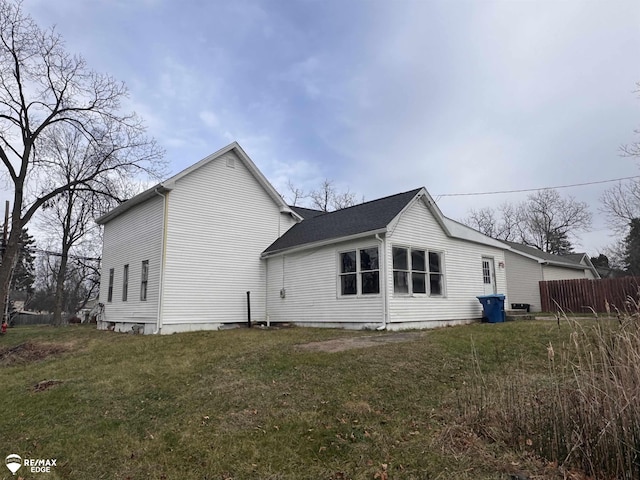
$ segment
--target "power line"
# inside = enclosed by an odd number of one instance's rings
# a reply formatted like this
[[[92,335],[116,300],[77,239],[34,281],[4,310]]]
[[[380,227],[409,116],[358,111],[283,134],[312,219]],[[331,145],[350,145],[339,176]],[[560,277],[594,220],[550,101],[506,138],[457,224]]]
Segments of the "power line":
[[[50,256],[63,257],[62,253],[58,252],[52,251],[36,248],[29,248],[29,253],[39,254],[37,253],[44,254]],[[67,254],[67,257],[72,259],[90,261],[101,261],[101,258],[81,256],[71,254]]]
[[[628,177],[625,177],[607,180],[598,181],[556,186],[525,189],[484,192],[462,193],[453,193],[436,195],[436,198],[458,196],[470,196],[491,195],[500,194],[517,193],[539,191],[574,187],[608,183],[620,181],[640,178],[640,176],[632,176]]]

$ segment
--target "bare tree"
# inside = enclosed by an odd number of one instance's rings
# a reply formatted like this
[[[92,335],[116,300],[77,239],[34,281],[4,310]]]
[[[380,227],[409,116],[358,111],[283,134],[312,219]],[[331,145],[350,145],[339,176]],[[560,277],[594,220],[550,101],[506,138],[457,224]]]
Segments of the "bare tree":
[[[607,215],[606,221],[610,228],[617,234],[622,237],[626,235],[630,222],[635,218],[640,218],[640,182],[632,180],[625,182],[620,182],[605,191],[600,198],[602,205],[601,211]]]
[[[357,204],[356,195],[348,190],[344,192],[339,192],[336,190],[333,180],[325,179],[319,188],[310,192],[309,197],[311,201],[312,208],[316,208],[325,212],[345,208]]]
[[[607,224],[611,228],[618,238],[609,248],[610,252],[614,258],[620,258],[622,250],[620,246],[624,238],[628,235],[631,222],[635,219],[640,217],[640,182],[636,179],[632,179],[624,182],[620,182],[605,191],[600,199],[602,205],[600,210],[607,215],[606,220]],[[629,144],[621,145],[620,149],[622,155],[627,157],[640,158],[640,141],[637,140]],[[640,93],[640,82],[636,84],[638,88],[635,93]],[[635,134],[640,134],[640,130],[635,130]]]
[[[47,132],[43,143],[47,157],[51,159],[50,177],[42,182],[44,185],[69,184],[73,186],[57,196],[55,201],[44,203],[39,216],[41,228],[57,243],[57,250],[60,256],[55,265],[54,323],[58,325],[62,324],[62,314],[68,295],[67,285],[70,278],[74,278],[77,282],[83,282],[85,277],[84,273],[93,274],[92,270],[86,270],[87,264],[78,261],[79,256],[72,257],[72,268],[68,269],[70,256],[75,246],[98,230],[99,226],[92,220],[105,213],[123,200],[126,195],[118,176],[103,175],[88,184],[91,188],[73,182],[83,174],[85,164],[95,162],[94,156],[99,154],[76,129],[56,127]]]
[[[480,208],[479,210],[471,209],[467,217],[462,222],[488,236],[498,239],[508,241],[515,241],[518,236],[519,230],[518,208],[510,203],[503,203],[496,209],[489,207]]]
[[[43,30],[27,15],[22,12],[21,4],[7,0],[0,0],[0,158],[14,191],[10,233],[0,268],[0,307],[4,306],[12,269],[19,247],[20,232],[38,210],[64,192],[87,190],[106,191],[108,177],[157,174],[162,152],[153,141],[146,138],[142,121],[134,114],[121,113],[121,101],[128,95],[125,85],[108,76],[91,71],[82,58],[68,53],[60,36],[53,29]],[[80,134],[93,154],[79,166],[71,181],[49,182],[57,166],[55,157],[48,155],[44,143],[46,134],[55,128],[72,129]]]
[[[585,202],[578,202],[572,197],[563,198],[555,189],[545,189],[528,196],[524,202],[515,205],[507,203],[502,204],[497,211],[490,208],[485,208],[478,210],[471,210],[469,215],[462,222],[494,238],[519,242],[539,249],[545,252],[558,254],[571,252],[571,238],[580,232],[587,230],[591,224],[591,215]]]
[[[297,206],[300,201],[308,197],[308,195],[303,190],[298,188],[289,180],[287,182],[287,188],[289,192],[288,199],[286,199],[287,203],[292,206]]]
[[[540,191],[528,196],[527,200],[522,206],[521,217],[524,227],[521,242],[546,252],[553,253],[568,253],[567,246],[570,251],[569,236],[588,229],[591,224],[592,217],[585,202],[578,202],[573,197],[563,198],[557,190],[549,189]]]

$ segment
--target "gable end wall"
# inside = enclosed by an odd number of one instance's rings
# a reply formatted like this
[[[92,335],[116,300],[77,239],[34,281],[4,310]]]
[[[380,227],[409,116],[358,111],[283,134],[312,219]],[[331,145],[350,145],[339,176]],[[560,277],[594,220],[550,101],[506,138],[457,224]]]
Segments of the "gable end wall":
[[[497,293],[507,294],[505,268],[499,266],[505,262],[503,249],[496,248],[454,238],[448,237],[432,214],[422,201],[415,201],[402,215],[389,233],[387,240],[387,286],[389,294],[389,329],[437,326],[480,319],[482,315],[482,307],[476,296],[485,294],[482,273],[482,256],[494,258]],[[392,246],[410,247],[441,252],[444,256],[446,293],[443,297],[423,295],[408,296],[394,293]]]
[[[247,321],[247,291],[251,291],[251,309],[252,321],[265,321],[265,262],[260,258],[261,252],[295,223],[291,216],[280,212],[280,208],[262,187],[234,152],[231,151],[178,180],[169,198],[166,260],[162,315],[163,333],[200,329],[214,329],[228,323],[243,323]],[[228,162],[235,166],[229,167]]]

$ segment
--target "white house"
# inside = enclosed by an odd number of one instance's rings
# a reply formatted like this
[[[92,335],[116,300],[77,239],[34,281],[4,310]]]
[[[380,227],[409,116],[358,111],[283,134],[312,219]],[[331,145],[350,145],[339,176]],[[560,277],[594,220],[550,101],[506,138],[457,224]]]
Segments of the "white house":
[[[224,324],[235,324],[247,321],[247,292],[251,292],[251,313],[256,320],[266,318],[265,284],[266,266],[259,256],[267,246],[302,218],[290,209],[238,144],[233,143],[167,180],[127,201],[97,220],[104,228],[104,237],[100,299],[104,307],[99,329],[111,327],[121,331],[131,331],[132,325],[143,325],[143,333],[169,333],[193,330],[217,329]]]
[[[478,320],[482,315],[482,309],[476,295],[506,292],[504,251],[508,246],[444,217],[424,187],[329,213],[316,213],[293,227],[266,249],[262,256],[267,261],[267,312],[270,321],[282,321],[315,326],[342,326],[350,328],[378,328],[395,329],[432,327]]]
[[[539,284],[540,281],[577,279],[582,278],[592,279],[600,277],[596,269],[591,262],[589,256],[584,253],[579,253],[563,255],[556,255],[543,252],[536,248],[512,242],[504,242],[511,247],[505,254],[506,261],[507,283],[509,291],[509,299],[511,303],[527,304],[532,312],[540,312],[541,304]]]
[[[218,328],[246,323],[248,314],[247,292],[250,292],[251,319],[255,322],[286,322],[304,325],[399,329],[445,325],[481,319],[482,308],[475,296],[490,293],[507,293],[505,251],[510,247],[443,216],[428,192],[422,188],[328,213],[287,205],[237,143],[233,143],[162,183],[125,202],[96,221],[105,226],[100,300],[105,305],[99,327],[129,332],[136,325],[145,333],[167,333]]]

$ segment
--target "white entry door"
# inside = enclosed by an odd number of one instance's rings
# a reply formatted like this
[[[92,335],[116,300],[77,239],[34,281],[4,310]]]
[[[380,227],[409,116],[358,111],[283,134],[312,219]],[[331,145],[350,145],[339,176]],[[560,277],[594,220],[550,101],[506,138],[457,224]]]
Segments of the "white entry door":
[[[484,294],[488,295],[497,293],[496,287],[494,262],[493,258],[482,257],[482,270],[483,274]]]

